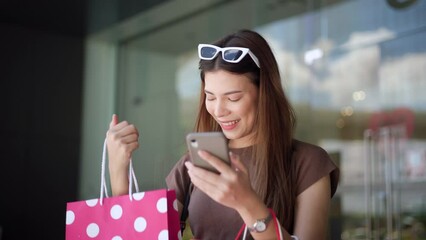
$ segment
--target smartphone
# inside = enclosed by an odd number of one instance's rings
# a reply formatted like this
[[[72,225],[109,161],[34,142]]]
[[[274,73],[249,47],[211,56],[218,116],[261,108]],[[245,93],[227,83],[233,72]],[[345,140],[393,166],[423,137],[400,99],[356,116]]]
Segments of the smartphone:
[[[229,165],[230,165],[228,142],[222,132],[195,132],[193,133],[189,133],[186,138],[187,145],[191,159],[192,163],[196,166],[200,167],[213,172],[219,173],[216,169],[199,156],[198,153],[199,150],[204,150],[216,156],[222,160]]]

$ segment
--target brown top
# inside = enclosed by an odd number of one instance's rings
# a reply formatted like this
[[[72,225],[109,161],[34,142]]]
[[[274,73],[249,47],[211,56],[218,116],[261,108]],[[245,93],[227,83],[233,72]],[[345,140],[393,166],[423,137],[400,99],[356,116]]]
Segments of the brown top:
[[[196,239],[234,239],[237,235],[243,223],[242,219],[237,212],[214,201],[200,190],[194,187],[189,206],[189,218],[191,229]],[[297,196],[317,181],[328,174],[330,174],[331,184],[331,198],[336,191],[339,177],[339,170],[329,157],[325,150],[317,146],[295,140],[292,157],[295,162],[296,160],[297,178],[296,182],[297,186]],[[189,160],[188,154],[185,154],[174,167],[166,178],[166,182],[169,189],[175,189],[178,201],[183,203],[190,181],[184,162]],[[252,147],[237,149],[230,149],[234,153],[240,155],[242,161],[248,169],[250,176],[253,171],[250,170],[254,167],[251,157]],[[252,175],[249,179],[253,179]]]

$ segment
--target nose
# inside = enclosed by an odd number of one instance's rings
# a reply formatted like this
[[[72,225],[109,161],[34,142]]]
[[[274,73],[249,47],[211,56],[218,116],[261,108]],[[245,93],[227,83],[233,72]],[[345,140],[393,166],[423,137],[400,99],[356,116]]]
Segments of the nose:
[[[229,110],[228,110],[225,102],[221,100],[217,100],[215,106],[215,108],[214,113],[216,117],[221,117],[226,116],[229,112]]]

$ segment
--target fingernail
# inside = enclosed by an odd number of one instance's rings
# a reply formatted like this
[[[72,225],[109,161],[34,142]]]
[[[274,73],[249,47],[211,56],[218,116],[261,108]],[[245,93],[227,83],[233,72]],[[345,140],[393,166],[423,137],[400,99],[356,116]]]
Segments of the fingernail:
[[[191,167],[190,166],[189,162],[188,161],[184,163],[187,168]]]
[[[198,153],[200,156],[204,156],[206,154],[204,150],[199,150]]]

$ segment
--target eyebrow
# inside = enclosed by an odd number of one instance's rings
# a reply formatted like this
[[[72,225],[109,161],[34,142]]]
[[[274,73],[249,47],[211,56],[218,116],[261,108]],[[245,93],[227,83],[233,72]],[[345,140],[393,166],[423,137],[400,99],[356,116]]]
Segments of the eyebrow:
[[[241,93],[244,91],[236,90],[234,91],[227,92],[223,95],[229,95],[237,93]],[[214,95],[213,93],[207,90],[205,90],[203,91],[207,94]]]

